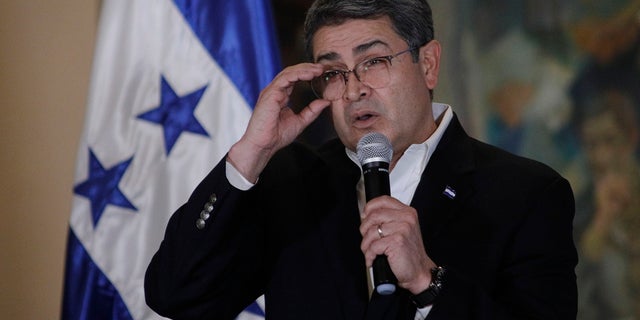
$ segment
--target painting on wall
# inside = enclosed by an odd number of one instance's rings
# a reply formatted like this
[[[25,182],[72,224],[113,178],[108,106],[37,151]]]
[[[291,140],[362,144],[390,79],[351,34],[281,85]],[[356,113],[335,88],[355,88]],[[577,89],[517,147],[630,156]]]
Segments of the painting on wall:
[[[580,257],[577,273],[579,288],[579,319],[640,319],[640,154],[639,150],[640,96],[640,0],[615,1],[575,0],[570,1],[494,0],[460,1],[448,9],[458,18],[444,25],[454,30],[446,40],[459,50],[453,53],[451,63],[463,69],[451,74],[458,74],[449,97],[465,108],[462,112],[477,137],[511,152],[539,160],[553,167],[570,180],[576,197],[576,214],[574,222],[574,236]],[[462,98],[454,95],[463,90]]]

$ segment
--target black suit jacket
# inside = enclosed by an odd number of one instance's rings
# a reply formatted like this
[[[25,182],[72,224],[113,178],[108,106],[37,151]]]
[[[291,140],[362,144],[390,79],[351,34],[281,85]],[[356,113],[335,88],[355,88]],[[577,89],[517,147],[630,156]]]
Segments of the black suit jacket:
[[[226,179],[224,160],[203,180],[186,203],[170,219],[163,242],[148,268],[145,281],[147,303],[160,314],[177,319],[231,319],[260,294],[265,294],[267,319],[412,319],[415,311],[404,289],[389,297],[374,296],[368,299],[364,259],[360,249],[359,218],[355,189],[360,173],[358,166],[347,158],[342,144],[336,139],[314,152],[297,143],[285,148],[272,159],[255,187],[245,192],[233,188]],[[455,116],[428,163],[411,204],[418,212],[426,252],[435,262],[447,269],[444,287],[427,319],[575,319],[577,299],[575,268],[577,257],[572,237],[573,195],[567,181],[545,165],[512,155],[468,137]],[[205,203],[209,202],[212,195],[216,198],[211,216],[202,230],[196,228],[196,222]]]

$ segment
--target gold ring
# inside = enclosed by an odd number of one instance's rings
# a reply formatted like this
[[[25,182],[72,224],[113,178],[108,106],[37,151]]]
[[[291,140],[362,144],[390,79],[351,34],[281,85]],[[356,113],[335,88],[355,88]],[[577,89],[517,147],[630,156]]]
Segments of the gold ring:
[[[384,238],[385,235],[384,234],[381,228],[381,224],[377,226],[377,232],[380,238]]]

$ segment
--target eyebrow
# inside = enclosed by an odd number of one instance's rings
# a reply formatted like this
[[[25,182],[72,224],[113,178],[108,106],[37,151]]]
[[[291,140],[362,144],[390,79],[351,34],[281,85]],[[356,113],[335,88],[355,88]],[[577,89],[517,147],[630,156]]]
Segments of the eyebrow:
[[[352,49],[353,54],[356,55],[361,54],[373,47],[379,46],[383,46],[388,48],[390,46],[386,42],[379,40],[374,40],[369,42],[359,45]],[[339,59],[340,55],[335,52],[329,52],[318,57],[315,62],[318,63],[325,60],[328,61],[334,61]]]

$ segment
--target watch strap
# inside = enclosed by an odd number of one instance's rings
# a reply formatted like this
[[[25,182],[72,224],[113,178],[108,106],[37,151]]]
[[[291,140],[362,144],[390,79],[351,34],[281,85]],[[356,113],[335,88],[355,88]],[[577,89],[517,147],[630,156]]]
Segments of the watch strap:
[[[431,269],[431,274],[432,278],[428,288],[420,293],[412,296],[411,297],[412,302],[416,305],[417,308],[423,308],[432,305],[441,291],[443,286],[445,271],[444,267],[436,267]]]

